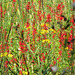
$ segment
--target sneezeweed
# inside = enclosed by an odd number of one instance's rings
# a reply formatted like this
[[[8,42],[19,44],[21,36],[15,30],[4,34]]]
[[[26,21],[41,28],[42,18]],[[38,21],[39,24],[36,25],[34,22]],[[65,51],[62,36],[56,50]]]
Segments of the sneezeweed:
[[[40,26],[44,26],[44,22],[43,24],[42,22]]]
[[[41,34],[46,34],[50,32],[47,30],[42,29],[41,32]]]
[[[41,24],[40,26],[43,27],[46,25],[48,27],[52,26],[47,23],[46,24],[42,23]]]
[[[23,74],[28,75],[28,72],[22,71]]]
[[[54,32],[55,33],[57,32],[53,29],[50,29],[50,31]]]
[[[13,54],[8,54],[8,57],[13,57]]]
[[[1,53],[0,57],[7,56],[7,52],[3,53]]]
[[[42,42],[43,43],[48,42],[46,43],[50,43],[50,40],[48,39],[43,39]]]
[[[64,48],[68,50],[68,47]]]

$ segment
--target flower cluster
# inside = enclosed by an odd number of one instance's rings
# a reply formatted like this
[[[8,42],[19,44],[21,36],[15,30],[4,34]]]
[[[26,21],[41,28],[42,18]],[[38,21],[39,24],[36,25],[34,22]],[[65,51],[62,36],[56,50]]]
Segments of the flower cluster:
[[[26,44],[26,43],[20,41],[19,44],[21,53],[22,52],[23,53],[27,51],[28,51]]]

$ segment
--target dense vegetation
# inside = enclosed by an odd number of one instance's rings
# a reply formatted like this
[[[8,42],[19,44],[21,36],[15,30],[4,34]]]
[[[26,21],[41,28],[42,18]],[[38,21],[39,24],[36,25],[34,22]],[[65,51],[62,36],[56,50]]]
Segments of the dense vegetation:
[[[72,6],[72,0],[0,0],[0,75],[65,75],[74,75],[75,73],[74,71],[75,67],[75,59],[74,61],[75,55],[75,34],[74,28],[75,30],[75,24],[74,13],[75,11]]]

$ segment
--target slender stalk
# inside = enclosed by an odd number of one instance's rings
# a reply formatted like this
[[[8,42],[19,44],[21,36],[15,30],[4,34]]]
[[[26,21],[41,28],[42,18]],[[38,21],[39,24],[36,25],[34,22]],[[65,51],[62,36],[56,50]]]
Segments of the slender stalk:
[[[29,75],[29,70],[27,64],[25,55],[23,53],[23,57],[25,64],[25,65],[27,69],[28,75]]]
[[[43,12],[44,14],[44,5],[43,0],[42,0],[42,4]]]

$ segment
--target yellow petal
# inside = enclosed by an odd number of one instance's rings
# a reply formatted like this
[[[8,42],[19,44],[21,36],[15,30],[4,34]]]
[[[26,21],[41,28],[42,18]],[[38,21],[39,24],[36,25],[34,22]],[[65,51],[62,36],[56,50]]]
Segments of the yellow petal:
[[[41,26],[44,26],[44,23],[42,23]]]
[[[5,52],[4,55],[5,57],[7,54],[7,52]]]
[[[45,40],[42,40],[42,43],[45,43]]]
[[[64,48],[67,49],[68,49],[68,47]]]
[[[3,53],[1,53],[0,57],[3,57]]]
[[[48,26],[50,25],[46,23],[46,26]]]
[[[28,74],[28,72],[23,71],[22,73],[24,74]]]
[[[48,39],[45,40],[49,43],[50,43],[50,40]]]
[[[12,57],[13,55],[12,54],[8,54],[8,57]]]

